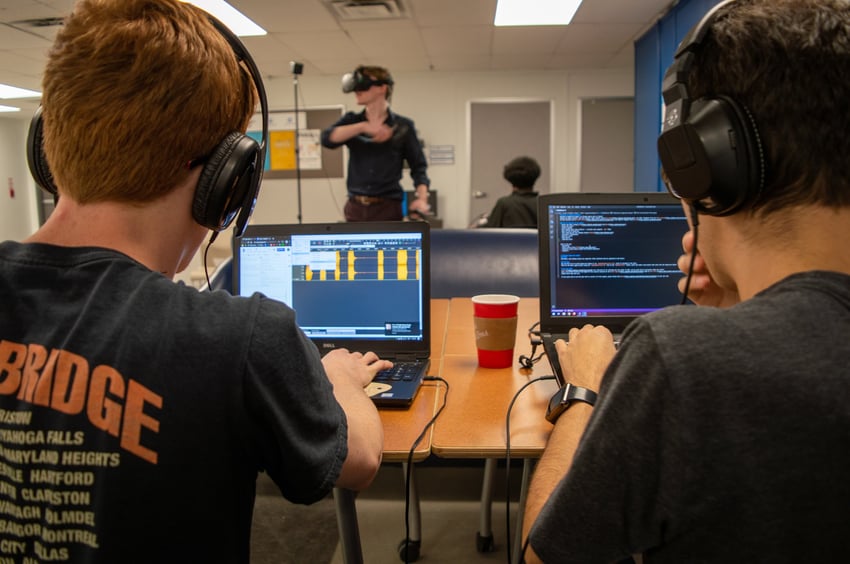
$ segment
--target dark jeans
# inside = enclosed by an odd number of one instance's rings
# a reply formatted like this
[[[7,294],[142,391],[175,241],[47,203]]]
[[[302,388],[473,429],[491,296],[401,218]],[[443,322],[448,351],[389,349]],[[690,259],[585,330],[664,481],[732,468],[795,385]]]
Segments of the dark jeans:
[[[375,221],[399,221],[403,219],[402,210],[402,200],[385,199],[378,202],[367,204],[363,204],[348,198],[344,207],[344,213],[346,221],[352,222]]]

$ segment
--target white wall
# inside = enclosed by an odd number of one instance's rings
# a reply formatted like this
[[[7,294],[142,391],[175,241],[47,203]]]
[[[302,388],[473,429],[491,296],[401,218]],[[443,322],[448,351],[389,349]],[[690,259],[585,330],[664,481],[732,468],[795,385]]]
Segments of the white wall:
[[[438,191],[440,213],[446,228],[464,228],[469,222],[469,165],[468,104],[470,100],[530,98],[552,100],[554,104],[552,191],[579,191],[581,99],[597,97],[633,97],[634,82],[632,68],[602,71],[506,73],[502,72],[396,74],[392,106],[395,111],[414,119],[420,136],[427,145],[452,145],[455,149],[455,165],[430,165],[428,172],[434,189]],[[342,221],[341,209],[345,200],[344,179],[301,179],[303,222]],[[295,180],[265,180],[252,221],[257,223],[297,222],[297,184]],[[338,77],[312,77],[303,74],[299,80],[299,108],[312,107],[344,106],[350,110],[358,110],[352,96],[340,93]],[[272,110],[285,110],[294,108],[292,79],[273,79],[266,84]],[[406,174],[402,184],[409,190],[413,186]]]
[[[22,118],[1,118],[0,123],[0,240],[20,240],[25,238],[37,228],[36,190],[26,162],[25,142],[30,120]]]
[[[470,168],[469,164],[468,101],[473,100],[530,98],[553,101],[552,145],[553,149],[552,192],[579,192],[581,132],[581,101],[586,98],[613,97],[629,97],[634,95],[633,68],[568,72],[554,71],[451,73],[430,72],[426,73],[394,74],[395,84],[392,106],[395,111],[414,119],[420,136],[427,145],[454,145],[455,161],[454,165],[432,165],[428,171],[434,189],[438,191],[440,214],[447,228],[462,228],[468,226]],[[23,239],[37,227],[34,197],[35,190],[27,169],[24,149],[28,119],[0,119],[0,239]],[[342,209],[345,199],[344,179],[302,179],[302,221],[307,222],[329,222],[342,220]],[[298,222],[296,180],[269,179],[264,181],[252,219],[253,224]],[[340,92],[340,78],[333,76],[312,76],[306,74],[299,77],[299,109],[341,106],[358,111],[353,95]],[[291,77],[268,80],[265,84],[271,110],[290,110],[294,108],[294,87]],[[16,197],[10,200],[6,186],[8,177],[14,178]],[[188,269],[187,276],[199,274],[200,260],[196,257],[195,263]],[[413,184],[406,173],[402,184],[410,190]]]

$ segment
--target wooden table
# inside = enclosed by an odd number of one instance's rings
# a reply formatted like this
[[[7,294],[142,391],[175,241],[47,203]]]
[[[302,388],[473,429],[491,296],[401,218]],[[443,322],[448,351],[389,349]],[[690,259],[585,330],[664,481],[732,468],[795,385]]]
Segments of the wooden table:
[[[389,462],[406,462],[412,445],[436,411],[438,404],[442,402],[443,392],[437,382],[424,382],[411,407],[404,409],[379,409],[384,429],[384,439],[383,460]],[[432,299],[431,304],[431,366],[428,375],[439,375],[444,348],[450,301],[446,299]],[[431,451],[432,427],[414,451],[413,461],[418,462],[428,457]]]
[[[406,409],[379,409],[384,432],[383,462],[402,462],[406,475],[408,457],[414,442],[434,415],[446,389],[437,382],[425,382],[410,407]],[[361,564],[363,560],[355,503],[356,493],[349,490],[334,488],[334,496],[344,564]],[[450,303],[449,299],[433,299],[431,303],[431,366],[428,374],[436,375],[440,373],[445,341]],[[421,537],[419,502],[416,488],[412,481],[404,483],[410,496],[411,539],[418,542]],[[413,452],[412,462],[417,462],[427,458],[431,451],[433,428],[431,426]]]
[[[517,360],[520,355],[531,356],[529,329],[539,320],[539,300],[535,298],[520,299],[513,365],[509,368],[495,369],[478,367],[474,334],[473,307],[470,298],[453,298],[450,305],[445,347],[440,375],[449,383],[447,407],[436,422],[431,449],[435,455],[446,458],[486,458],[482,489],[482,503],[478,537],[478,550],[487,551],[492,545],[493,539],[490,512],[496,459],[506,458],[508,446],[506,420],[511,402],[516,398],[510,413],[510,454],[513,459],[524,458],[522,482],[513,550],[515,563],[520,560],[521,542],[521,523],[533,458],[539,458],[553,426],[544,419],[548,401],[558,388],[554,380],[535,382],[516,395],[522,387],[538,377],[551,375],[551,369],[544,355],[530,370],[522,367]],[[535,356],[542,352],[542,346],[537,346]]]
[[[506,415],[511,401],[522,386],[534,378],[552,374],[545,356],[535,365],[532,371],[522,368],[516,360],[521,354],[531,355],[528,330],[539,318],[539,300],[535,298],[522,298],[519,303],[517,334],[514,356],[515,360],[511,368],[491,369],[478,367],[475,345],[472,304],[470,298],[452,298],[446,332],[446,341],[440,374],[449,384],[447,407],[437,420],[432,440],[431,451],[438,456],[448,458],[500,458],[506,456]],[[558,388],[553,380],[532,384],[519,395],[512,409],[510,424],[510,439],[511,455],[523,458],[538,457],[545,446],[552,425],[544,419],[548,401]],[[537,354],[542,353],[542,346],[537,348]]]
[[[444,458],[484,458],[488,460],[482,491],[487,489],[486,483],[491,483],[495,460],[507,455],[506,418],[509,405],[520,388],[534,378],[552,374],[545,356],[530,370],[522,368],[516,360],[510,368],[490,369],[478,367],[475,345],[472,304],[470,298],[432,299],[432,362],[430,374],[444,378],[449,383],[446,407],[414,452],[413,461],[421,461],[431,453]],[[557,388],[553,380],[533,383],[519,395],[511,411],[511,457],[525,459],[519,516],[521,520],[525,489],[530,471],[529,460],[541,456],[552,427],[545,419],[546,405]],[[441,382],[426,382],[411,407],[404,410],[381,409],[380,414],[384,427],[384,461],[406,463],[411,446],[441,404],[446,388]],[[336,489],[335,493],[338,520],[345,564],[358,564],[363,562],[353,492]],[[539,299],[523,298],[519,304],[517,334],[514,358],[532,353],[527,331],[539,318]],[[417,530],[415,540],[419,540],[418,501],[412,483],[406,485],[411,494],[412,528]],[[514,561],[518,561],[520,527],[517,527]],[[489,499],[482,498],[482,504],[489,504]]]

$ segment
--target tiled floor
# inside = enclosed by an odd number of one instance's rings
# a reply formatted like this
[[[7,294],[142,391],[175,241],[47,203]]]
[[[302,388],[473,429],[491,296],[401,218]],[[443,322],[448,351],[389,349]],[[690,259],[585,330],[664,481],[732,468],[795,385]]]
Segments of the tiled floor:
[[[508,562],[506,546],[506,501],[507,491],[504,466],[499,467],[496,473],[490,517],[495,551],[479,553],[476,540],[481,524],[481,483],[484,469],[479,466],[465,467],[416,467],[415,477],[420,495],[421,529],[422,536],[418,562],[427,563],[451,563]],[[296,508],[281,501],[275,492],[262,484],[258,489],[258,499],[252,541],[252,564],[311,562],[319,564],[345,564],[340,549],[337,545],[333,554],[325,561],[329,543],[338,544],[333,500],[329,498],[307,508]],[[403,562],[397,547],[405,537],[404,506],[404,477],[400,465],[385,465],[371,487],[359,495],[356,503],[364,564],[398,564]],[[515,528],[521,468],[513,467],[511,471],[511,528]]]

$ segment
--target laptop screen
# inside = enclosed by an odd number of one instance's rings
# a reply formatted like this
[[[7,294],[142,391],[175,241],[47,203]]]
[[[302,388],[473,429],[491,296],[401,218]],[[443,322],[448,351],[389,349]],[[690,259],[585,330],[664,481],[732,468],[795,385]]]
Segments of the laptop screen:
[[[682,301],[676,284],[682,275],[675,262],[682,253],[681,238],[688,228],[681,202],[665,193],[591,194],[547,194],[540,197],[541,295],[541,322],[547,319],[557,324],[560,319],[566,327],[592,322],[613,325],[612,330],[619,329],[635,317]]]
[[[347,223],[250,226],[234,244],[234,291],[243,297],[258,292],[287,304],[295,310],[299,327],[323,349],[343,347],[353,350],[373,350],[385,355],[392,352],[423,351],[426,357],[430,342],[429,316],[430,306],[427,255],[429,235],[427,222],[394,222],[390,223]]]

